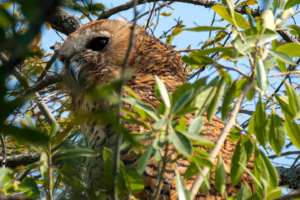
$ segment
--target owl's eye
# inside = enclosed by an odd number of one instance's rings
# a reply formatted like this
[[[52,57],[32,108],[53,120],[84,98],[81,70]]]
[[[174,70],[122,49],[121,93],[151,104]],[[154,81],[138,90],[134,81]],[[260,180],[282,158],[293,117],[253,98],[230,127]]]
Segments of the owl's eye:
[[[93,39],[88,46],[88,48],[93,50],[94,51],[99,51],[103,49],[107,46],[109,39],[107,38],[102,37],[98,37],[98,38]]]

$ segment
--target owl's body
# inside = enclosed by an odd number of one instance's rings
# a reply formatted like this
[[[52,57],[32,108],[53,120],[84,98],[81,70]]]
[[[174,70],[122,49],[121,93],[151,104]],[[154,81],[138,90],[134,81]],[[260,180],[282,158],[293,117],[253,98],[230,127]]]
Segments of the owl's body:
[[[85,95],[88,87],[93,86],[102,85],[110,81],[119,77],[121,69],[128,47],[132,24],[123,21],[105,20],[90,22],[69,36],[63,45],[60,51],[60,58],[65,60],[65,82],[73,103],[75,111],[79,113],[92,111],[102,109],[103,107],[100,102],[88,100]],[[137,26],[134,28],[134,41],[130,56],[129,65],[126,70],[126,76],[127,80],[125,85],[137,95],[140,99],[156,108],[159,104],[155,94],[155,74],[164,81],[168,92],[172,93],[178,87],[186,82],[179,55],[174,52],[170,46],[165,44],[159,40],[148,35],[146,31]],[[87,147],[96,153],[100,153],[100,156],[91,158],[87,161],[87,177],[88,187],[93,190],[98,190],[101,186],[100,180],[103,175],[104,162],[101,154],[104,147],[114,149],[116,137],[112,128],[108,125],[99,125],[92,121],[86,121],[81,126],[81,131],[85,139]],[[164,174],[163,186],[160,192],[160,199],[177,199],[175,169],[183,175],[190,163],[186,158],[181,158],[171,165],[168,165]],[[134,196],[143,200],[150,199],[152,194],[157,176],[158,165],[153,156],[152,156],[148,163],[142,178],[144,182],[144,191]],[[235,144],[230,142],[228,137],[220,153],[223,157],[225,169],[227,174],[226,187],[226,192],[228,196],[236,196],[238,190],[241,186],[241,182],[236,188],[231,186],[229,176],[232,156],[235,148]],[[205,116],[203,116],[204,126],[205,131],[202,134],[209,139],[216,141],[224,126],[222,120],[215,116],[209,124]],[[128,152],[127,149],[121,152],[121,159],[127,169],[135,169],[141,153],[135,152]],[[211,177],[211,190],[197,195],[196,199],[225,199],[214,189],[214,176]],[[125,126],[130,132],[137,133],[141,133],[146,131],[143,127],[127,123]],[[76,83],[70,76],[69,71],[75,79],[80,80],[80,76],[79,71],[85,71],[86,75],[84,78],[85,87],[78,87]],[[175,159],[178,154],[172,146],[170,146],[170,157]],[[188,190],[191,187],[195,177],[192,177],[185,181]],[[187,125],[192,121],[193,115],[186,115]],[[92,44],[99,39],[105,45],[101,46]],[[242,179],[247,181],[251,178],[245,173]],[[152,141],[148,141],[141,144],[145,146],[150,145]],[[130,109],[130,105],[125,105],[125,109]],[[248,167],[252,169],[251,163]]]

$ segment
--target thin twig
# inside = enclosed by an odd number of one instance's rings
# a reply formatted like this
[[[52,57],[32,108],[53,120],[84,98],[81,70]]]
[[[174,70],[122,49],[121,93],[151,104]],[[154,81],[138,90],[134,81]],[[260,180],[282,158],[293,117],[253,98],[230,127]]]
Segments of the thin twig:
[[[213,161],[216,157],[225,141],[227,136],[230,131],[231,127],[235,124],[235,120],[240,108],[241,103],[245,96],[252,87],[254,82],[254,76],[252,75],[248,80],[248,81],[240,95],[236,102],[234,107],[231,112],[229,116],[229,118],[222,131],[216,143],[215,147],[211,150],[210,155],[212,156],[209,158],[213,163]],[[202,175],[198,175],[195,180],[190,190],[190,199],[194,199],[204,179],[203,179],[208,173],[210,169],[207,167],[203,167],[202,171]]]
[[[130,37],[128,49],[126,53],[125,59],[121,69],[121,75],[120,79],[121,81],[119,89],[119,104],[118,108],[119,122],[120,126],[123,123],[122,116],[123,115],[122,110],[123,105],[121,99],[123,95],[123,86],[125,79],[125,77],[126,69],[129,63],[129,59],[131,50],[133,45],[134,35],[134,31],[136,23],[136,21],[133,22],[133,23],[131,32]],[[112,195],[112,199],[114,200],[118,200],[117,187],[117,177],[119,173],[120,163],[120,147],[122,143],[122,135],[117,133],[116,138],[116,145],[114,153],[114,162],[112,176],[113,183],[112,188],[113,188]],[[134,0],[134,13],[135,17],[137,14],[136,8],[137,2],[137,0]]]
[[[300,193],[298,192],[296,193],[284,195],[278,198],[274,199],[275,200],[283,200],[292,199],[296,197],[300,197]]]
[[[5,168],[6,160],[6,149],[3,135],[0,133],[0,137],[2,148],[3,159],[1,163],[1,167],[4,168]]]
[[[300,154],[300,151],[290,151],[288,152],[282,153],[281,156],[292,155],[296,154]],[[267,157],[270,159],[278,158],[277,157],[277,155],[272,155]]]
[[[52,167],[51,169],[52,164],[52,160],[51,145],[51,138],[50,141],[49,140],[47,148],[48,150],[48,198],[49,200],[53,200],[52,187]]]
[[[38,82],[42,80],[46,75],[48,71],[52,65],[55,61],[57,57],[57,56],[58,55],[54,54],[49,61],[48,61],[46,66],[40,76],[38,77],[36,82]]]
[[[152,16],[152,15],[154,12],[156,6],[156,2],[155,1],[152,9],[149,15],[145,29],[146,31],[149,26]]]

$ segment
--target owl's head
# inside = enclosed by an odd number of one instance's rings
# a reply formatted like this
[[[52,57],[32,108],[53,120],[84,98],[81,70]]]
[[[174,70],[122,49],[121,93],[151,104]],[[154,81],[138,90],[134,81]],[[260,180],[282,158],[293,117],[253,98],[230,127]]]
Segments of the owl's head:
[[[88,87],[104,84],[120,76],[120,72],[128,49],[133,24],[129,22],[117,20],[101,20],[88,23],[70,35],[65,41],[59,51],[59,58],[64,64],[63,74],[64,76],[64,82],[73,99],[79,96],[82,97]],[[186,81],[184,75],[181,65],[180,56],[174,52],[171,46],[164,43],[158,39],[150,36],[145,30],[136,25],[134,28],[134,37],[132,46],[129,57],[129,65],[126,69],[126,79],[135,81],[135,85],[142,83],[148,85],[150,89],[155,82],[154,76],[156,75],[165,80],[170,80],[170,85],[179,85]]]
[[[70,35],[65,41],[59,51],[59,58],[64,64],[64,68],[63,72],[65,81],[70,86],[82,86],[86,87],[103,83],[109,81],[110,79],[118,76],[120,71],[120,66],[122,66],[128,47],[132,24],[125,21],[115,20],[101,20],[88,23]],[[131,55],[135,52],[136,48],[133,48]]]

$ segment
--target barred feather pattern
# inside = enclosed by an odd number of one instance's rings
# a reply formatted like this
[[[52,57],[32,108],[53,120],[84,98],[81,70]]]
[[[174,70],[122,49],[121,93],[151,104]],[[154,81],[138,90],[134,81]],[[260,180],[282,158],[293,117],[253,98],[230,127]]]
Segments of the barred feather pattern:
[[[63,45],[60,52],[60,58],[65,60],[65,67],[63,71],[66,88],[72,98],[72,102],[76,113],[84,113],[100,109],[104,107],[100,102],[91,101],[85,97],[88,87],[93,86],[102,85],[118,77],[128,48],[128,43],[131,31],[132,24],[123,21],[107,20],[99,20],[101,21],[90,22],[69,36]],[[155,75],[159,76],[164,82],[169,93],[172,93],[178,87],[186,82],[182,66],[179,55],[174,52],[171,46],[166,44],[155,38],[148,35],[146,31],[137,26],[134,29],[134,44],[131,52],[129,65],[126,71],[127,75],[126,86],[136,94],[140,99],[156,108],[159,102],[155,94]],[[87,162],[87,179],[88,187],[93,190],[97,190],[104,186],[100,181],[103,175],[104,162],[102,152],[104,147],[114,150],[116,136],[112,127],[108,125],[100,125],[94,121],[88,121],[81,124],[81,131],[85,139],[86,147],[101,155],[100,156],[89,158]],[[183,176],[190,163],[189,160],[183,157],[168,165],[163,176],[163,186],[160,192],[159,199],[173,200],[177,199],[176,184],[176,170]],[[230,143],[228,136],[219,153],[223,157],[226,176],[226,194],[229,196],[236,196],[239,189],[242,185],[242,181],[247,182],[254,191],[253,180],[248,174],[244,173],[241,181],[237,186],[232,186],[230,180],[230,173],[231,161],[234,151],[236,143]],[[144,183],[144,190],[134,196],[142,200],[146,200],[150,199],[153,192],[155,183],[158,176],[158,164],[153,155],[148,162],[147,166],[142,176]],[[79,87],[71,78],[68,72],[70,59],[75,56],[84,64],[89,71],[88,79],[88,85],[85,87]],[[224,126],[224,122],[215,115],[210,123],[208,122],[205,114],[203,115],[204,127],[202,133],[205,137],[215,142],[218,138]],[[88,42],[90,35],[99,35],[101,32],[110,38],[109,46],[101,52],[93,52],[84,47]],[[218,200],[225,199],[214,187],[215,180],[214,175],[214,169],[211,173],[210,189],[203,193],[198,193],[195,199],[202,200]],[[135,169],[142,152],[130,151],[127,149],[121,151],[121,159],[127,169]],[[128,130],[133,133],[142,133],[146,131],[143,127],[137,125],[126,123],[125,125]],[[175,159],[179,154],[171,144],[169,147],[168,156],[170,160]],[[195,175],[185,181],[187,189],[190,189],[196,177]],[[194,118],[192,114],[185,116],[188,126]],[[253,169],[253,156],[246,166],[251,170]],[[152,144],[152,140],[148,140],[140,143],[145,147]],[[130,109],[130,105],[124,104],[124,109]],[[198,147],[204,150],[210,150],[206,148]],[[217,160],[213,160],[215,165]],[[123,95],[127,96],[126,91]]]

